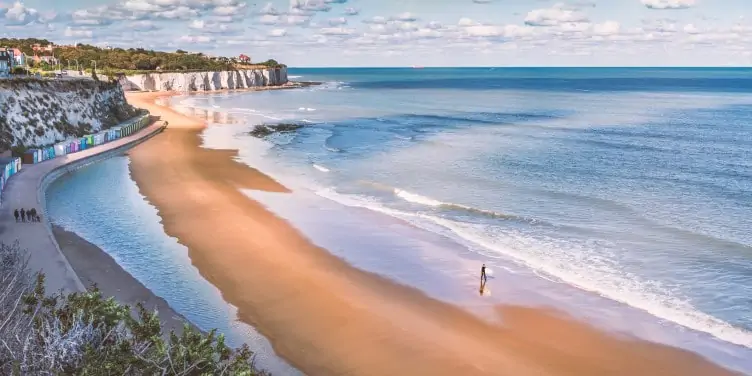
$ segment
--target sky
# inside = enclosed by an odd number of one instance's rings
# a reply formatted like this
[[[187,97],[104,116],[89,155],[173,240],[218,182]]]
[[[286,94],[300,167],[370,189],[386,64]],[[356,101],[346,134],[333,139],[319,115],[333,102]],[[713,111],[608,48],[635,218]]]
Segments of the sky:
[[[178,49],[224,56],[250,55],[255,62],[273,58],[293,67],[390,66],[752,66],[752,0],[575,0],[567,2],[536,0],[87,0],[34,0],[16,1],[0,0],[0,37],[43,37],[59,44],[80,43],[126,48],[139,47],[169,51]]]

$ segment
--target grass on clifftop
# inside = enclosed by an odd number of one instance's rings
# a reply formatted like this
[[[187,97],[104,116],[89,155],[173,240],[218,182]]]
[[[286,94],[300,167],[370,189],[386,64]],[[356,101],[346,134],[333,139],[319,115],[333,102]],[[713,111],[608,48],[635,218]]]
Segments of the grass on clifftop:
[[[285,67],[272,59],[253,64],[240,61],[234,57],[210,57],[200,52],[196,53],[180,50],[173,52],[167,52],[151,50],[140,48],[102,48],[80,43],[75,46],[53,46],[52,51],[41,53],[45,55],[53,55],[60,60],[64,69],[70,65],[71,69],[91,69],[95,64],[98,69],[110,69],[114,71],[126,70],[128,71],[153,72],[158,68],[164,71],[220,71],[240,69],[250,69],[254,67],[263,66],[270,68]],[[0,46],[17,47],[28,56],[34,56],[33,45],[38,44],[44,47],[53,44],[49,40],[32,38],[23,39],[5,38],[0,38]],[[36,64],[32,62],[32,67],[44,70],[53,70],[58,68],[44,63]]]
[[[219,335],[213,330],[206,335],[186,325],[180,337],[171,332],[166,340],[162,334],[161,324],[156,312],[149,312],[139,305],[134,316],[129,306],[119,304],[112,298],[104,298],[96,286],[83,293],[47,295],[44,286],[44,274],[31,274],[27,268],[27,253],[16,244],[10,246],[0,243],[0,334],[0,375],[188,375],[233,375],[246,376],[269,375],[254,368],[252,353],[246,345],[237,350],[226,346],[223,334]]]

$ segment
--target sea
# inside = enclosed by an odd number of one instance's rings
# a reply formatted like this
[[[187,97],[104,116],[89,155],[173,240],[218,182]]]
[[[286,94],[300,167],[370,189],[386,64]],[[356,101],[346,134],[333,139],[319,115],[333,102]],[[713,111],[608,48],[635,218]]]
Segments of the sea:
[[[259,92],[202,94],[173,97],[169,103],[180,111],[206,118],[211,126],[203,133],[205,147],[239,149],[238,159],[274,178],[293,190],[292,194],[244,192],[293,225],[315,243],[353,264],[467,309],[487,319],[504,321],[492,311],[498,303],[552,308],[608,331],[688,349],[733,369],[752,375],[752,68],[415,68],[289,69],[290,79],[323,83],[298,89]],[[184,247],[163,233],[155,209],[145,202],[127,173],[128,157],[119,157],[80,170],[52,185],[47,197],[52,220],[104,249],[139,280],[200,326],[231,330],[231,341],[249,341],[260,349],[262,362],[285,374],[295,372],[275,357],[264,337],[234,319],[234,311],[191,265]],[[299,123],[303,128],[258,139],[247,133],[258,124]],[[142,229],[133,240],[113,228],[126,225]],[[480,294],[480,265],[488,266],[490,278]]]

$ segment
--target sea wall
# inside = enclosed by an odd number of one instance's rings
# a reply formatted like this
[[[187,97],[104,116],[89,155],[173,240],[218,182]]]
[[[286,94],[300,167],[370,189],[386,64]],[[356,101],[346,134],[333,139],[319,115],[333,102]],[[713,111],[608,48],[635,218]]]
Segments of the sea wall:
[[[16,146],[34,147],[48,145],[73,137],[80,137],[86,134],[91,134],[110,127],[137,115],[139,111],[127,103],[122,88],[114,83],[75,79],[59,80],[48,80],[28,78],[0,80],[0,153]]]
[[[119,82],[123,89],[127,91],[177,91],[181,92],[198,91],[209,91],[227,89],[240,89],[269,86],[279,86],[288,83],[286,66],[281,68],[256,69],[210,72],[162,73],[157,72],[120,77]]]

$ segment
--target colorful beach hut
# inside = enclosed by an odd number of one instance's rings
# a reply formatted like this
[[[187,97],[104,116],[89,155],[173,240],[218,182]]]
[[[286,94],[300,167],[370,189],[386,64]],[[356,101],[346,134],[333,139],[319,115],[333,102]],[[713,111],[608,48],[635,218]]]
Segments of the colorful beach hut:
[[[104,137],[106,132],[101,132],[94,135],[94,144],[97,145],[101,145],[105,143],[105,137]]]
[[[33,164],[38,163],[38,154],[37,150],[28,150],[22,154],[22,163],[27,164]]]
[[[60,143],[54,145],[54,154],[57,158],[57,156],[62,156],[68,153],[66,151],[67,143],[63,142]]]
[[[0,157],[0,193],[4,190],[5,185],[7,185],[9,178],[21,170],[21,162],[20,158],[14,157]],[[2,196],[0,195],[0,199]]]
[[[114,127],[111,129],[112,135],[112,140],[116,140],[117,139],[122,138],[121,132],[122,134],[122,127],[118,126],[119,127]]]

